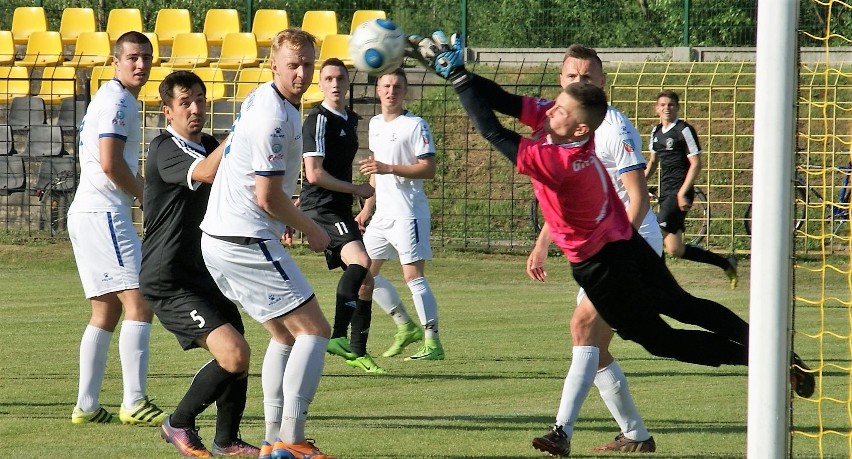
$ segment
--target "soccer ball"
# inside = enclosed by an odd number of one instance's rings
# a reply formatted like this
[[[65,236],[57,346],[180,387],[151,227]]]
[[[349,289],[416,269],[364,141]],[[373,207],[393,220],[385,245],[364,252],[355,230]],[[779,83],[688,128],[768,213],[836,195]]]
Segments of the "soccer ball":
[[[360,24],[352,34],[349,40],[349,52],[354,66],[358,69],[377,76],[389,73],[401,66],[405,55],[406,39],[404,32],[391,21],[384,19],[373,19]]]

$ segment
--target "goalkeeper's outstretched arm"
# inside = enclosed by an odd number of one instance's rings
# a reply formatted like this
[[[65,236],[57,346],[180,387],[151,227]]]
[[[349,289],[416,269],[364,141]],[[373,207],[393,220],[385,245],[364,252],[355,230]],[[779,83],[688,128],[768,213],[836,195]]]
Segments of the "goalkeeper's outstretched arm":
[[[494,97],[496,92],[507,93],[495,83],[472,73],[468,73],[469,79],[462,85],[456,87],[456,91],[463,107],[468,114],[477,131],[502,154],[508,158],[515,165],[517,161],[517,155],[521,139],[521,135],[502,126],[494,112],[494,105],[488,102],[496,100],[501,96]],[[520,98],[518,98],[517,114],[506,113],[512,116],[520,116]]]

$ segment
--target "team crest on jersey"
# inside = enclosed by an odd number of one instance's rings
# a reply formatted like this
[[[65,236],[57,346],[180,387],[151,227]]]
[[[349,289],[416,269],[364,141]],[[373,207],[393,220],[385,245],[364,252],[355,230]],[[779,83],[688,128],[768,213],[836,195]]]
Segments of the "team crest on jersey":
[[[666,149],[668,150],[672,150],[674,145],[674,139],[670,138],[667,138],[666,141]]]
[[[627,138],[623,140],[624,149],[629,153],[633,153],[635,150],[632,139],[628,138]]]
[[[280,152],[282,148],[282,145],[277,143],[272,145],[272,149],[273,153],[277,153],[276,154]]]
[[[425,145],[429,145],[431,142],[431,135],[429,130],[425,123],[421,123],[421,137],[424,144]]]

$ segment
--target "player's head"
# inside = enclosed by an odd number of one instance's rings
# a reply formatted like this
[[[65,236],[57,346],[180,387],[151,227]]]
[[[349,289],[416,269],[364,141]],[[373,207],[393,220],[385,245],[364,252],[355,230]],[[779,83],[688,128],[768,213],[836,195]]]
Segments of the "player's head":
[[[408,82],[405,72],[401,67],[392,72],[378,77],[376,84],[376,92],[379,99],[383,114],[401,114],[404,109],[404,100],[407,93]]]
[[[206,86],[197,74],[187,71],[176,71],[166,76],[159,86],[159,92],[163,105],[163,113],[167,121],[177,133],[186,138],[200,143],[202,129],[205,121],[206,111]]]
[[[152,64],[153,58],[153,47],[149,38],[140,32],[130,31],[121,35],[116,42],[113,49],[115,71],[115,75],[121,84],[135,95],[137,95],[142,86],[147,82]]]
[[[662,90],[657,96],[655,107],[655,112],[660,118],[662,122],[671,122],[678,116],[679,108],[679,96],[676,92],[669,90]]]
[[[586,139],[599,127],[605,118],[608,106],[604,90],[590,83],[578,82],[567,85],[556,99],[554,105],[547,112],[547,117],[544,127],[546,132],[553,137],[554,142],[561,143]]]
[[[290,28],[280,32],[273,38],[270,53],[270,66],[274,76],[275,87],[292,103],[299,104],[302,96],[312,82],[315,63],[315,37],[309,33],[300,29]]]
[[[345,103],[346,95],[350,87],[350,79],[348,70],[343,62],[337,58],[329,58],[322,63],[319,74],[319,87],[324,95],[324,101],[338,109],[342,109]]]
[[[584,82],[593,84],[601,88],[605,87],[605,75],[603,71],[602,61],[595,50],[579,44],[571,44],[564,55],[562,69],[560,75],[560,85],[564,87],[571,83],[578,82]]]

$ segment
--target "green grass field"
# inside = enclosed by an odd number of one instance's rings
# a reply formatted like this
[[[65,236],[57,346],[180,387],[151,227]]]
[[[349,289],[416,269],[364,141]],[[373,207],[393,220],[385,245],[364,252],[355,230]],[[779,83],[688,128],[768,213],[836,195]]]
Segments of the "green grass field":
[[[545,432],[554,417],[571,351],[567,325],[577,290],[563,257],[550,259],[548,283],[536,284],[525,276],[523,256],[438,252],[426,271],[439,302],[442,338],[448,357],[444,362],[403,362],[401,358],[376,358],[389,371],[387,375],[366,375],[348,367],[341,359],[330,357],[308,421],[308,433],[324,451],[340,458],[546,458],[530,446],[530,439]],[[176,451],[159,438],[157,429],[114,425],[72,426],[69,415],[76,400],[79,340],[89,314],[68,243],[0,246],[0,350],[0,449],[3,457],[133,458],[178,457]],[[658,446],[657,458],[743,458],[746,450],[746,369],[737,367],[707,368],[652,357],[637,345],[616,339],[612,347],[631,383],[632,393]],[[173,337],[154,321],[148,393],[165,409],[173,408],[208,355],[202,351],[182,352]],[[748,263],[743,261],[741,287],[731,292],[722,273],[708,266],[668,260],[676,277],[693,293],[718,300],[744,316],[748,306]],[[619,430],[593,388],[580,416],[572,444],[572,457],[597,457],[589,449],[610,440]],[[249,396],[242,433],[247,442],[259,443],[264,432],[259,371],[268,336],[261,326],[246,317],[247,335],[253,349]],[[339,272],[328,272],[320,255],[302,254],[295,258],[313,284],[324,310],[330,315]],[[112,344],[101,402],[115,414],[122,395],[116,335]],[[826,442],[821,456],[815,441],[794,436],[794,457],[848,457],[850,452],[843,437]],[[371,352],[378,356],[390,343],[394,324],[376,306],[371,336]],[[815,404],[798,400],[793,405],[797,429],[815,433],[818,424]],[[837,371],[820,381],[823,387],[845,388],[850,376]],[[199,420],[206,443],[213,439],[213,407]],[[797,325],[812,326],[820,320],[816,313],[798,313]],[[403,288],[397,267],[389,263],[385,275]],[[849,418],[839,417],[831,427],[849,430]],[[817,358],[815,345],[800,353],[808,360]]]

